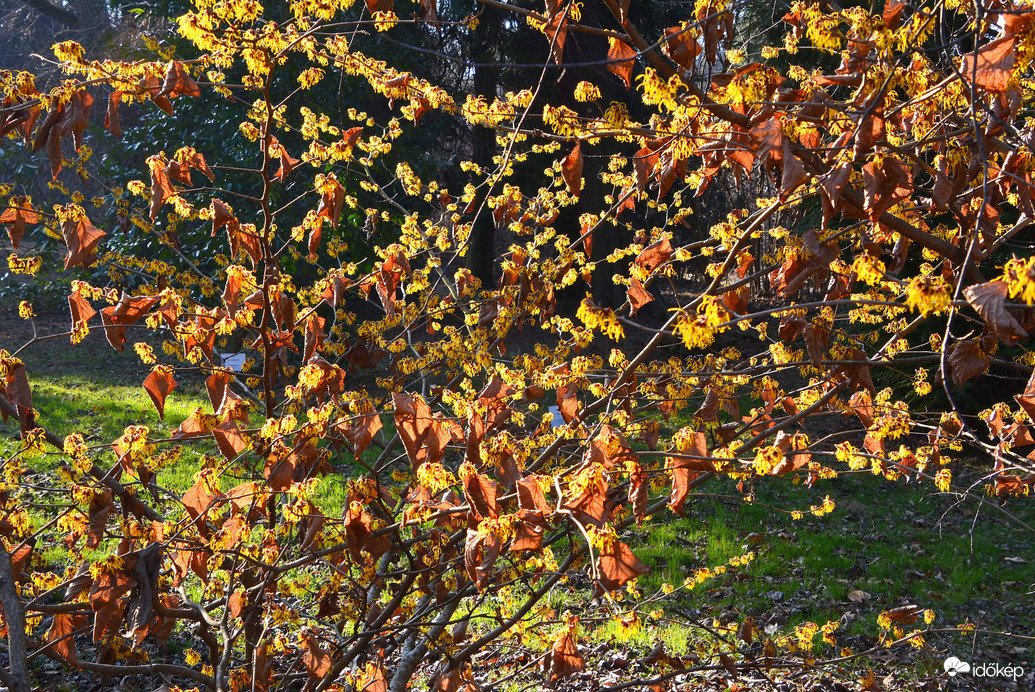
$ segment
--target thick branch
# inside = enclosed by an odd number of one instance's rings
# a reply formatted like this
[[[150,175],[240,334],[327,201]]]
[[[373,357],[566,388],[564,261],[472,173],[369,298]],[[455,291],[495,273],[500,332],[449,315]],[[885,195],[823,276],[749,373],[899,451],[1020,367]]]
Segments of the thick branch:
[[[78,27],[80,23],[79,18],[75,13],[68,10],[51,4],[45,0],[21,0],[24,4],[34,9],[44,15],[54,20],[72,27]]]
[[[18,595],[9,555],[4,545],[0,542],[0,602],[8,633],[9,674],[5,681],[11,692],[30,692],[25,630],[25,622],[23,605]]]
[[[456,599],[446,606],[435,619],[432,626],[421,642],[403,656],[397,665],[389,688],[390,692],[403,692],[410,687],[411,679],[417,667],[427,656],[429,644],[439,638],[459,605],[461,599]]]

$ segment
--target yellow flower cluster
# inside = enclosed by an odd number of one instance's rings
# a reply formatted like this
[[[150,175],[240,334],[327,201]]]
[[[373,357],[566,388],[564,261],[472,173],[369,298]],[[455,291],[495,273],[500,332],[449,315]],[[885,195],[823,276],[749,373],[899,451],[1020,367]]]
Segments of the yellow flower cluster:
[[[443,491],[447,488],[456,483],[456,479],[453,474],[440,463],[425,462],[417,470],[417,477],[420,484],[428,488],[433,495]]]
[[[856,273],[858,279],[872,286],[877,285],[883,280],[885,271],[885,265],[880,259],[872,255],[864,253],[858,256],[851,266]]]
[[[719,299],[713,296],[704,296],[697,310],[697,315],[693,317],[683,314],[676,325],[676,330],[687,349],[706,348],[714,342],[716,334],[726,329],[722,326],[729,320],[729,314]]]
[[[810,511],[814,516],[821,517],[834,511],[835,507],[835,503],[829,496],[825,496],[822,504],[810,507]]]
[[[143,342],[138,342],[134,344],[134,349],[138,356],[145,365],[154,365],[157,361],[153,348],[150,345]]]
[[[590,330],[598,330],[612,340],[620,340],[624,335],[624,330],[612,308],[603,309],[596,307],[590,298],[584,298],[575,316]]]
[[[769,446],[758,449],[754,462],[754,470],[756,475],[761,476],[769,475],[785,458],[784,453],[778,448],[774,446]]]
[[[582,102],[588,102],[595,101],[601,98],[601,92],[599,88],[588,81],[583,80],[577,84],[574,92],[575,100]]]
[[[85,51],[82,45],[74,41],[66,41],[53,44],[52,50],[56,58],[60,61],[75,64],[81,64],[85,56]]]
[[[12,252],[8,258],[8,268],[14,274],[25,274],[30,276],[34,276],[42,266],[42,260],[39,256],[29,257],[20,257]]]
[[[948,308],[951,302],[950,287],[942,276],[918,276],[911,279],[906,289],[906,305],[911,309],[919,312],[923,315],[932,314],[940,314]]]
[[[1035,257],[1025,259],[1013,258],[1004,265],[1002,279],[1007,282],[1009,297],[1015,299],[1019,298],[1029,305],[1035,303]]]

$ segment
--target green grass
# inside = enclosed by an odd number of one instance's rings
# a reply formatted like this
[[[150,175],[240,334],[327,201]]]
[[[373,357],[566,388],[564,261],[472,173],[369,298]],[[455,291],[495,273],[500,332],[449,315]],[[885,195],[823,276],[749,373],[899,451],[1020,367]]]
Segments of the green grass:
[[[667,604],[679,613],[695,616],[748,615],[777,624],[779,633],[803,622],[845,619],[844,635],[869,636],[877,634],[877,617],[882,611],[909,603],[936,611],[938,626],[954,626],[980,617],[986,627],[1021,631],[1033,612],[1030,590],[1035,583],[1035,560],[1027,561],[1033,550],[1033,537],[988,505],[975,517],[975,501],[952,508],[953,498],[936,492],[930,485],[891,484],[866,474],[853,474],[817,484],[815,490],[774,478],[758,486],[755,504],[744,504],[728,480],[711,484],[711,493],[690,498],[685,518],[665,521],[661,516],[643,530],[631,530],[626,537],[642,561],[654,569],[638,583],[647,595],[666,583],[677,586],[697,569],[721,565],[751,549],[757,556],[748,566],[708,581],[693,590],[677,589]],[[831,495],[839,508],[821,519],[808,514],[798,521],[770,507],[805,510],[827,494]],[[1031,524],[1035,518],[1031,504],[1023,501],[1008,508]]]
[[[121,435],[128,425],[147,425],[151,439],[166,439],[196,407],[211,412],[202,374],[195,372],[177,372],[178,386],[165,401],[165,419],[161,419],[141,384],[151,370],[133,353],[133,341],[145,339],[160,353],[160,342],[140,332],[128,334],[125,352],[119,355],[108,344],[100,330],[94,330],[81,345],[71,346],[66,336],[38,342],[18,355],[25,361],[39,425],[62,438],[76,431],[84,436],[88,445],[106,445]],[[158,469],[157,485],[182,495],[194,482],[194,475],[201,468],[203,454],[219,455],[213,439],[207,438],[183,443],[179,460]],[[338,516],[346,503],[346,476],[330,474],[322,478],[314,499],[321,511],[330,516]],[[5,324],[11,331],[0,331],[0,348],[13,352],[32,337],[30,324],[19,321]],[[0,456],[9,456],[21,448],[17,421],[10,420],[0,426]],[[238,484],[251,470],[235,468],[240,461],[235,461],[220,480],[224,491]],[[31,467],[40,471],[51,470],[64,458],[52,448],[48,453],[32,460]],[[99,465],[106,467],[115,462],[114,452],[103,452],[93,457]],[[363,455],[364,462],[373,464],[381,449],[372,444]],[[383,417],[386,428],[382,435],[392,435],[391,420]],[[52,330],[62,329],[61,318],[50,320]],[[351,462],[351,453],[343,452],[344,458]]]
[[[114,383],[106,379],[95,379],[82,374],[60,375],[36,375],[31,379],[34,407],[38,413],[37,424],[62,438],[74,432],[82,434],[89,446],[108,443],[120,436],[128,425],[145,425],[150,429],[149,438],[168,438],[195,407],[208,405],[199,392],[173,390],[165,404],[165,421],[160,419],[152,402],[142,387]],[[178,462],[164,467],[158,472],[158,484],[173,490],[186,490],[193,482],[193,474],[200,466],[201,452],[214,450],[214,445],[186,446]],[[9,421],[3,428],[3,440],[0,444],[0,454],[10,455],[19,447],[16,421]],[[37,459],[37,468],[46,468],[62,457],[54,452]],[[116,461],[112,453],[95,457],[99,464]]]

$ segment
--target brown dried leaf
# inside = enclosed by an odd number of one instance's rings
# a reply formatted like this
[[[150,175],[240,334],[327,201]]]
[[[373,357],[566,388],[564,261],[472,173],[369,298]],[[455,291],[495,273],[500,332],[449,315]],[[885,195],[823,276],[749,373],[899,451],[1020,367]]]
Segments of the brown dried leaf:
[[[745,284],[734,290],[727,290],[721,296],[723,304],[730,312],[743,315],[747,313],[749,307],[750,291],[750,284]]]
[[[336,307],[344,296],[346,289],[351,282],[350,279],[335,275],[329,278],[329,283],[320,296],[329,303],[332,307]]]
[[[644,287],[638,278],[633,277],[630,282],[630,288],[626,291],[630,306],[629,312],[630,316],[635,316],[640,308],[653,301],[653,297]]]
[[[93,492],[88,510],[88,518],[87,549],[94,549],[98,547],[103,539],[108,518],[115,508],[112,490],[107,489],[102,492]]]
[[[64,107],[59,125],[62,135],[66,136],[70,134],[73,139],[74,148],[78,151],[83,145],[82,139],[84,131],[88,124],[88,118],[92,108],[93,98],[87,91],[81,90],[72,95]]]
[[[101,312],[102,322],[105,328],[105,335],[110,345],[121,354],[124,350],[125,338],[125,326],[134,324],[155,305],[157,299],[145,296],[131,297],[124,293],[116,305],[103,308]]]
[[[497,501],[497,484],[485,475],[475,473],[463,478],[463,491],[471,512],[477,521],[488,518],[495,519],[499,514],[499,505]]]
[[[247,596],[245,591],[240,590],[235,592],[228,598],[227,605],[227,609],[230,619],[239,619],[247,603]]]
[[[397,393],[392,396],[395,409],[395,424],[414,469],[418,468],[427,457],[427,450],[425,442],[432,424],[431,410],[421,396],[402,393]]]
[[[860,161],[869,153],[873,146],[882,140],[885,135],[885,121],[883,115],[883,108],[872,108],[859,124],[853,150],[853,157],[854,161]]]
[[[893,31],[899,27],[901,23],[901,18],[904,11],[908,6],[898,0],[887,0],[885,3],[885,8],[882,15],[882,21],[887,27]]]
[[[919,606],[913,605],[905,605],[888,610],[884,613],[891,621],[905,625],[913,624],[924,611],[925,609]]]
[[[1008,35],[986,44],[977,51],[976,60],[973,51],[963,56],[960,72],[965,80],[992,92],[1005,92],[1016,68],[1016,36]]]
[[[1028,415],[1033,420],[1035,420],[1035,370],[1029,379],[1024,390],[1021,394],[1014,396],[1020,406]]]
[[[755,259],[747,249],[744,249],[738,255],[738,264],[736,270],[737,275],[740,279],[744,279]]]
[[[466,571],[478,590],[483,591],[488,586],[492,568],[500,554],[502,546],[502,542],[493,532],[483,533],[475,529],[468,528],[464,554]]]
[[[669,506],[676,513],[682,515],[685,502],[690,492],[689,483],[691,479],[691,475],[695,476],[699,473],[707,473],[716,471],[713,463],[708,459],[707,440],[704,431],[696,431],[685,437],[687,443],[679,447],[680,454],[697,458],[670,457],[667,463],[672,475],[672,486]]]
[[[177,429],[172,434],[172,439],[187,439],[191,438],[202,437],[210,432],[215,426],[218,420],[213,416],[205,415],[200,408],[196,408],[189,417],[183,420]]]
[[[782,318],[778,327],[778,334],[781,340],[785,343],[792,343],[797,337],[801,335],[808,323],[803,315],[790,315]]]
[[[285,148],[276,138],[272,138],[271,149],[271,153],[275,152],[279,160],[279,168],[273,178],[283,182],[293,169],[299,165],[300,160],[290,156]]]
[[[212,199],[211,205],[213,220],[213,225],[211,235],[213,238],[219,229],[229,224],[236,222],[236,219],[231,208],[223,202],[217,199]]]
[[[53,643],[52,649],[65,663],[74,668],[79,663],[73,634],[88,625],[88,617],[81,613],[59,613],[54,616],[53,622],[46,639],[48,643]]]
[[[117,632],[121,624],[125,605],[120,598],[131,591],[136,585],[135,580],[123,571],[108,564],[101,563],[95,566],[93,583],[90,590],[89,599],[94,616],[93,640],[95,644],[100,643],[106,636]]]
[[[271,688],[273,684],[273,667],[274,657],[270,653],[271,644],[268,640],[264,640],[256,646],[254,666],[254,675],[252,683],[256,689],[265,692]]]
[[[383,425],[375,410],[365,414],[360,415],[353,419],[339,424],[337,428],[352,446],[354,454],[357,458],[363,453]]]
[[[636,519],[638,524],[641,524],[646,515],[647,504],[649,497],[649,485],[647,481],[647,476],[642,467],[638,462],[632,462],[629,472],[629,486],[628,497],[633,515]]]
[[[17,408],[20,430],[23,437],[31,430],[35,428],[35,412],[33,406],[32,391],[28,381],[26,368],[24,364],[19,362],[8,370],[6,387],[4,391],[5,395]]]
[[[636,191],[643,192],[660,159],[660,154],[658,149],[652,149],[649,147],[645,147],[637,151],[633,159],[633,165],[636,176]]]
[[[581,406],[577,396],[577,386],[573,381],[568,383],[557,389],[556,405],[565,423],[570,423],[578,419]]]
[[[228,461],[237,457],[247,446],[242,436],[238,427],[233,418],[229,417],[211,431],[220,451]]]
[[[598,527],[603,526],[608,519],[612,508],[607,501],[608,484],[605,473],[598,476],[591,474],[575,487],[569,487],[570,496],[562,504],[562,509],[567,510],[578,524],[585,526],[591,525]]]
[[[577,142],[574,148],[561,162],[561,175],[567,187],[569,194],[578,199],[582,188],[583,162],[581,150],[581,142]]]
[[[989,355],[982,350],[979,337],[956,342],[948,356],[953,382],[957,388],[986,370],[990,362]]]
[[[864,427],[868,428],[872,425],[874,418],[874,408],[871,396],[867,390],[863,389],[858,391],[853,394],[849,401],[849,405],[859,418]]]
[[[910,197],[913,191],[912,174],[906,166],[896,159],[887,157],[879,168],[872,162],[865,164],[862,168],[864,187],[864,209],[867,213],[871,222],[876,223],[882,214],[895,204]]]
[[[303,654],[303,662],[310,677],[314,679],[323,678],[331,669],[333,665],[333,659],[329,650],[324,648],[316,638],[309,634],[305,634],[303,642],[304,653]]]
[[[37,130],[32,145],[32,151],[35,152],[43,148],[47,144],[51,132],[58,124],[62,113],[63,107],[57,104],[49,111],[47,116]]]
[[[585,669],[585,662],[577,646],[573,633],[567,627],[555,641],[548,658],[548,684],[552,685],[558,680]]]
[[[805,328],[803,332],[803,339],[805,343],[807,352],[813,365],[819,367],[825,355],[830,331],[828,328],[819,326],[813,323],[809,323]]]
[[[181,501],[191,519],[204,526],[204,517],[222,497],[218,490],[211,487],[210,482],[203,478],[196,481],[194,485],[183,495]],[[215,490],[215,494],[211,491]]]
[[[385,672],[382,666],[372,661],[366,667],[363,674],[357,682],[356,692],[389,692],[389,687],[388,680],[386,679]]]
[[[98,243],[107,233],[95,228],[86,216],[82,215],[78,219],[70,217],[61,223],[61,231],[68,251],[68,255],[65,260],[65,269],[80,265],[86,266]]]
[[[75,329],[80,322],[89,322],[97,312],[81,294],[78,288],[68,297],[68,310],[71,314],[71,328]]]
[[[669,237],[665,238],[648,246],[642,250],[633,262],[652,271],[669,260],[674,253]]]
[[[170,370],[163,366],[156,366],[143,382],[143,386],[149,395],[157,410],[160,418],[164,420],[164,409],[165,401],[169,393],[178,386]]]
[[[1029,337],[1027,333],[1005,306],[1008,289],[1007,283],[1003,279],[970,286],[963,291],[967,300],[997,335],[1008,345],[1012,345],[1021,339]]]
[[[118,111],[123,91],[117,90],[109,95],[108,105],[105,118],[105,128],[115,137],[122,137],[122,131]]]
[[[781,177],[780,200],[786,200],[799,187],[807,181],[809,177],[801,161],[791,151],[789,138],[783,137],[782,171]]]
[[[354,560],[362,564],[363,560],[363,551],[368,552],[374,560],[380,558],[391,546],[390,538],[386,535],[382,535],[376,538],[372,537],[372,521],[370,516],[362,507],[359,502],[350,502],[349,506],[344,518],[343,525],[346,535],[346,542],[349,552]]]
[[[551,48],[551,54],[554,60],[555,64],[560,65],[564,63],[564,50],[568,28],[568,21],[567,14],[564,10],[560,8],[558,3],[554,3],[559,6],[554,12],[549,14],[550,19],[547,25],[543,30],[550,42]],[[550,7],[551,1],[547,0],[547,6]]]
[[[519,510],[518,515],[521,520],[516,536],[510,547],[510,551],[527,550],[540,550],[542,546],[542,540],[546,526],[546,519],[552,512],[538,483],[534,477],[515,480],[515,489],[517,493]]]
[[[152,182],[151,190],[152,194],[149,217],[153,221],[157,219],[159,210],[163,206],[167,199],[175,194],[172,185],[167,164],[156,156],[148,157],[148,161]]]
[[[677,180],[681,180],[685,175],[687,167],[687,160],[680,158],[676,158],[672,152],[667,152],[661,157],[659,169],[656,175],[658,182],[658,192],[657,201],[661,201],[666,196],[668,192]]]
[[[326,336],[323,330],[325,319],[313,313],[306,320],[304,340],[303,359],[307,364],[320,348]]]
[[[330,190],[324,192],[320,200],[320,205],[317,209],[317,216],[322,216],[328,220],[333,225],[337,225],[337,218],[342,215],[342,205],[344,205],[346,196],[345,189],[341,184],[334,180]]]
[[[689,34],[688,27],[678,26],[666,28],[666,48],[670,58],[685,69],[692,71],[696,57],[701,53],[701,48],[694,37]]]
[[[694,412],[693,417],[703,422],[718,422],[717,416],[720,402],[720,398],[714,388],[709,386],[702,402],[698,409]]]
[[[823,210],[821,229],[826,230],[832,217],[842,208],[841,197],[850,177],[852,167],[850,163],[844,162],[830,170],[827,174],[819,179]]]
[[[34,538],[29,538],[10,551],[11,574],[15,582],[21,582],[25,580],[23,573],[31,564],[31,558],[36,542]]]
[[[154,604],[161,567],[162,552],[160,544],[152,543],[137,552],[123,556],[124,569],[128,570],[130,576],[135,584],[125,609],[127,636],[141,641],[154,622]]]
[[[190,76],[186,69],[180,62],[174,60],[169,62],[160,92],[154,97],[154,101],[164,96],[171,98],[182,96],[199,97],[201,93],[199,86]]]
[[[631,87],[632,79],[631,74],[638,54],[636,50],[622,41],[613,37],[609,37],[609,45],[607,69],[618,76],[623,81],[627,88]]]
[[[283,491],[289,489],[294,482],[295,472],[295,467],[297,459],[296,455],[289,454],[282,457],[271,457],[267,459],[263,472],[268,487],[275,491]]]
[[[249,481],[237,485],[227,493],[224,499],[230,503],[232,514],[250,515],[254,512],[260,514],[266,514],[265,505],[268,495],[259,482]]]
[[[26,196],[12,196],[9,201],[9,205],[0,216],[0,224],[9,225],[8,233],[12,246],[17,249],[23,236],[26,225],[36,225],[39,221],[39,216],[32,207],[30,198]]]
[[[211,181],[215,181],[215,173],[208,166],[203,155],[199,152],[194,152],[186,163],[189,168],[199,171]]]

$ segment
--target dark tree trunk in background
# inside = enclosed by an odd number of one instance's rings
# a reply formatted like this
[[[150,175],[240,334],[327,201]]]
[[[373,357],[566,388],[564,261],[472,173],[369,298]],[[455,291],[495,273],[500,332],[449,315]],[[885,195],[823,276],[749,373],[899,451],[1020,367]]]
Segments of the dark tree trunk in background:
[[[499,9],[491,6],[483,6],[471,53],[472,59],[477,64],[474,68],[473,85],[475,94],[483,96],[488,104],[496,97],[498,82],[498,69],[484,64],[495,62],[494,43],[498,40],[499,24],[503,18]],[[495,249],[495,219],[487,207],[477,218],[471,232],[466,265],[481,282],[483,289],[495,289],[494,269],[496,256]],[[474,126],[472,134],[472,161],[485,170],[491,170],[493,166],[492,160],[496,149],[496,132],[483,126]]]
[[[612,101],[623,100],[624,83],[606,68],[609,46],[608,37],[569,30],[565,44],[564,62],[575,64],[565,68],[558,82],[560,102],[585,117],[600,117]],[[576,205],[563,211],[556,223],[574,240],[582,235],[579,215],[607,208],[602,199],[613,191],[610,185],[604,183],[601,177],[611,156],[619,153],[619,144],[609,139],[604,143],[593,146],[582,144],[584,182],[579,201]],[[593,300],[599,307],[619,307],[625,300],[624,288],[613,283],[614,274],[623,272],[622,266],[608,264],[602,261],[621,245],[628,244],[621,237],[620,229],[609,223],[604,223],[593,234],[591,260],[599,262],[593,274],[591,292]],[[583,5],[580,24],[600,28],[621,29],[602,0],[587,0]],[[583,103],[574,99],[576,84],[585,80],[595,85],[601,90],[601,98],[595,102]],[[583,284],[579,283],[574,286],[579,295],[568,295],[568,300],[581,301]],[[581,63],[597,63],[589,66],[576,66]],[[570,149],[561,151],[565,156]]]
[[[85,47],[88,59],[105,57],[104,44],[111,39],[112,20],[105,0],[69,0],[68,4],[55,0],[0,0],[0,63],[7,69],[31,71],[36,74],[38,83],[43,85],[56,69],[39,61],[33,54],[51,55],[50,48],[56,42],[74,40]]]

